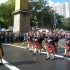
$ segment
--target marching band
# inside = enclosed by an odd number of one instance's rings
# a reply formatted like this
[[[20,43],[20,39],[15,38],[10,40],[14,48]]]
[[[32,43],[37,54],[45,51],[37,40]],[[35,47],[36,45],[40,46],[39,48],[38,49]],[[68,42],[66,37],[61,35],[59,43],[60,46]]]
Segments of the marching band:
[[[54,59],[55,52],[56,54],[57,52],[58,43],[60,36],[60,34],[56,33],[54,35],[52,31],[50,31],[46,33],[42,33],[38,31],[33,31],[35,32],[29,32],[28,35],[28,49],[30,44],[33,50],[33,54],[37,54],[36,53],[38,50],[39,54],[41,54],[40,51],[41,53],[41,48],[42,48],[46,51],[47,55],[47,58],[45,59],[50,59],[48,58]],[[52,55],[51,56],[51,54],[52,54]]]

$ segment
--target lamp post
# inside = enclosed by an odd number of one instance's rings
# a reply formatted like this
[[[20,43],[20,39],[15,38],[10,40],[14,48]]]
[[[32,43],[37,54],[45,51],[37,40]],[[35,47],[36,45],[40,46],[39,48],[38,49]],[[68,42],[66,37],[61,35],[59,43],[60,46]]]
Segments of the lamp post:
[[[42,11],[42,28],[43,26],[43,9]]]
[[[55,31],[56,29],[56,6],[54,9],[54,25],[53,26]]]
[[[50,18],[51,22],[51,31],[52,29],[52,13],[53,15],[52,10],[50,10],[50,14],[51,14]]]
[[[38,22],[34,22],[36,23],[36,30],[38,27]]]

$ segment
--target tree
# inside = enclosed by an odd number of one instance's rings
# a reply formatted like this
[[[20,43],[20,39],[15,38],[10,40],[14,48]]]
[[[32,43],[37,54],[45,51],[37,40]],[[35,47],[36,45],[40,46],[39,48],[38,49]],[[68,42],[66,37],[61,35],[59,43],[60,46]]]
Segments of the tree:
[[[65,19],[64,24],[66,30],[70,30],[70,18],[66,18],[68,19]]]
[[[1,18],[5,21],[3,21],[0,19],[0,22],[2,22],[1,25],[3,28],[5,26],[2,26],[2,24],[5,24],[6,26],[6,28],[11,25],[13,25],[13,17],[12,13],[14,10],[14,8],[15,4],[13,3],[15,3],[14,0],[9,0],[6,2],[1,4],[0,9],[0,18]]]
[[[30,15],[30,26],[33,27],[34,26],[35,28],[37,24],[39,27],[47,28],[51,28],[52,29],[54,22],[54,11],[50,9],[52,8],[50,7],[49,7],[47,2],[43,0],[37,0],[39,1],[34,0],[30,0],[29,3],[29,11],[31,12]],[[13,27],[13,18],[14,20],[12,13],[14,12],[15,8],[15,0],[10,0],[6,1],[6,2],[1,4],[0,7],[0,26],[2,27],[6,27],[7,29],[7,27],[12,25]],[[63,18],[64,20],[63,16],[59,15],[58,14],[58,19],[59,25],[58,23],[57,27],[62,28],[64,24],[63,23]],[[36,23],[37,22],[39,23]]]
[[[53,24],[53,12],[49,6],[46,6],[47,4],[48,3],[43,0],[40,0],[36,1],[30,1],[29,4],[29,9],[31,12],[31,18],[30,16],[31,22],[30,22],[32,27],[34,24],[35,23],[32,23],[33,20],[34,22],[38,21],[38,23],[39,27],[43,27],[42,26],[47,28],[48,26],[50,29],[51,25],[50,27],[51,22],[50,19],[52,19],[52,26]],[[37,19],[34,19],[35,16]]]
[[[62,29],[63,27],[64,20],[64,16],[60,15],[58,15],[58,22],[57,27]]]

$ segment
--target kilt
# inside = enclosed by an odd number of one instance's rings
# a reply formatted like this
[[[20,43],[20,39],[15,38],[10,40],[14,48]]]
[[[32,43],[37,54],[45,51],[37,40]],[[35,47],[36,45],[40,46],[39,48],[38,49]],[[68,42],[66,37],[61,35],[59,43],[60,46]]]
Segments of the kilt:
[[[28,44],[32,45],[32,41],[28,41]]]
[[[48,44],[48,42],[46,42],[45,41],[44,46],[47,46]]]
[[[70,51],[66,54],[69,56],[70,56]]]
[[[0,47],[0,58],[5,55],[4,54],[2,47]]]
[[[65,48],[67,51],[67,55],[70,56],[70,46],[66,46]]]
[[[49,48],[47,44],[46,48],[46,52],[53,53],[55,53],[55,49],[53,45],[49,45],[51,46]]]
[[[69,50],[70,46],[66,46],[65,49],[68,50]]]
[[[34,46],[32,47],[39,49],[41,49],[41,44],[37,43],[32,45]]]

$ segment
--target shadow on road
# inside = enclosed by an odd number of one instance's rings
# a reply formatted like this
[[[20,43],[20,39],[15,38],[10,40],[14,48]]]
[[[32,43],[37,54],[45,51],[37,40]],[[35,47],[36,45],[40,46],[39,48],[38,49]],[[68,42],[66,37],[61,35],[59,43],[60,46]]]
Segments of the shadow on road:
[[[40,61],[36,61],[28,60],[23,60],[25,61],[17,62],[10,62],[10,64],[18,66],[17,65],[29,64],[35,64],[39,62]]]

